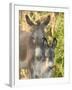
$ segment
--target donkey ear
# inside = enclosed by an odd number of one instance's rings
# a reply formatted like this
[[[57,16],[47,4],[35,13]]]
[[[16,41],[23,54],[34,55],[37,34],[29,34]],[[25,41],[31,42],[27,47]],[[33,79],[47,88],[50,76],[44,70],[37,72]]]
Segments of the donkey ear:
[[[25,16],[27,22],[30,26],[34,25],[34,24],[30,19],[28,15]]]
[[[55,38],[53,38],[52,47],[55,48],[57,44],[57,39]]]
[[[50,21],[50,16],[51,15],[47,16],[44,20],[42,24],[45,25],[47,25]]]

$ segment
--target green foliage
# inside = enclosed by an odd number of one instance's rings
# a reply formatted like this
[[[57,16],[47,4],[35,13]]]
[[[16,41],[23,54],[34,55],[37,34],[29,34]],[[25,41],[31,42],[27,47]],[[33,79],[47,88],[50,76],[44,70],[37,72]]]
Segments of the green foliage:
[[[54,34],[54,37],[58,38],[57,39],[57,46],[55,50],[55,65],[57,66],[54,74],[55,77],[60,77],[64,76],[64,13],[59,13],[58,17],[57,15],[56,24],[56,29],[55,27],[56,31]]]

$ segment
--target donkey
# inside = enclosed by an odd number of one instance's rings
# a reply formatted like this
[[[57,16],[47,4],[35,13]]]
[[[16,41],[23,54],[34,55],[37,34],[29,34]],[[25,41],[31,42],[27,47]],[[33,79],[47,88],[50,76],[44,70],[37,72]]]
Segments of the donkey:
[[[55,38],[53,38],[53,40],[50,45],[48,44],[46,38],[44,38],[44,42],[45,56],[44,61],[42,60],[38,60],[38,58],[35,58],[35,59],[32,64],[33,73],[32,74],[32,78],[44,78],[53,77],[53,73],[54,63],[54,59],[55,55],[54,50],[57,44],[57,39]]]
[[[31,32],[27,32],[23,31],[20,30],[19,45],[19,68],[28,68],[30,71],[31,72],[30,77],[27,78],[33,78],[44,77],[44,73],[48,67],[48,60],[46,60],[46,53],[47,51],[45,50],[51,48],[46,45],[45,46],[45,42],[47,45],[46,37],[45,39],[44,29],[48,24],[50,20],[50,16],[48,16],[45,18],[46,19],[40,22],[38,20],[36,24],[32,22],[32,21],[27,14],[26,16],[25,16],[26,20],[26,21],[31,30]],[[47,56],[49,55],[48,53]]]

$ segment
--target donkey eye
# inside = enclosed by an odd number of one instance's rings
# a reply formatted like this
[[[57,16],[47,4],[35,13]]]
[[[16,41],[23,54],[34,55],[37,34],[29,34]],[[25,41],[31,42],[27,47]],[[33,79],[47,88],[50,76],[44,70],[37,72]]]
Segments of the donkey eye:
[[[34,39],[34,35],[33,36],[32,34],[31,39]]]
[[[31,38],[34,39],[34,37]]]
[[[33,43],[35,43],[35,38],[33,36],[32,39]]]

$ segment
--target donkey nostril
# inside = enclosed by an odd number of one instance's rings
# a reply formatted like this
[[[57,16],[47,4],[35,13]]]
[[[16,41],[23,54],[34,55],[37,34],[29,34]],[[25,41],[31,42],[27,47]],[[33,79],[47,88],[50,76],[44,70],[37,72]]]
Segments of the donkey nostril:
[[[39,76],[37,75],[35,75],[35,78],[39,78]]]

